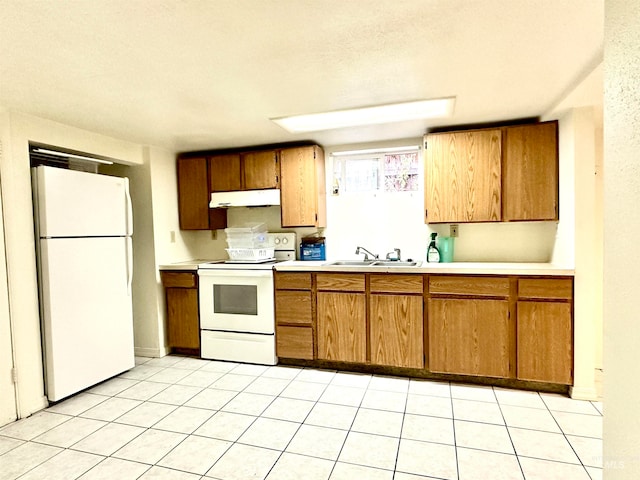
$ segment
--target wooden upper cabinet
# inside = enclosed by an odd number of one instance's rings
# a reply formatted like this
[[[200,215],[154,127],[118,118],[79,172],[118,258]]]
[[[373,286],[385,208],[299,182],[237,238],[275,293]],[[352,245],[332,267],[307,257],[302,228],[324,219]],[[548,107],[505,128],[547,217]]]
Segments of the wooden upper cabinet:
[[[209,229],[209,190],[207,182],[207,162],[206,158],[183,158],[177,160],[178,192],[180,228],[184,230],[204,230]]]
[[[216,155],[209,158],[209,169],[211,192],[237,191],[242,189],[241,160],[239,154],[229,154],[227,155]]]
[[[439,133],[426,135],[425,172],[425,206],[427,223],[455,223],[501,221],[501,143],[502,133],[500,129]]]
[[[557,121],[510,127],[505,128],[503,171],[503,221],[558,220],[558,130]]]
[[[227,224],[226,209],[209,209],[210,193],[208,181],[208,167],[206,158],[179,158],[177,163],[179,216],[180,230],[203,230],[225,228]]]
[[[210,183],[212,192],[238,191],[243,190],[270,189],[279,187],[279,169],[277,153],[275,150],[267,150],[233,154],[225,154],[210,156],[209,161]]]
[[[243,177],[243,190],[266,189],[273,189],[279,187],[279,168],[276,150],[269,150],[267,151],[261,151],[245,153],[241,154],[241,158]]]
[[[282,227],[300,227],[305,226],[322,227],[326,226],[326,200],[324,154],[322,149],[318,146],[305,146],[280,150],[280,170],[281,176],[280,180]]]

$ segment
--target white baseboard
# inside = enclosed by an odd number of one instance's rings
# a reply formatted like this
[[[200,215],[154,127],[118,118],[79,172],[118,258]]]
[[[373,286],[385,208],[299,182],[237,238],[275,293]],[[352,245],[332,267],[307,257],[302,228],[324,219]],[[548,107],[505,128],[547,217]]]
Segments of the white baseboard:
[[[164,346],[160,348],[137,347],[136,346],[134,350],[135,356],[144,357],[149,357],[158,358],[166,356],[169,352],[167,347]]]
[[[598,394],[595,386],[577,386],[579,387],[572,386],[569,390],[569,394],[572,399],[594,401],[598,401]]]

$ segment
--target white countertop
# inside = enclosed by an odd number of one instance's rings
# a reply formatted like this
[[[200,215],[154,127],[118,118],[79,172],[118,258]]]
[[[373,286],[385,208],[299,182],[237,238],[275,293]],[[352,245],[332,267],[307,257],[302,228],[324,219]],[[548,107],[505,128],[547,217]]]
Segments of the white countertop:
[[[328,265],[332,260],[325,261],[288,261],[279,263],[273,267],[278,271],[312,271],[335,272],[357,272],[364,273],[369,272],[402,273],[463,274],[519,275],[571,276],[575,273],[574,268],[548,263],[469,262],[433,263],[422,262],[420,266],[400,267],[378,266],[360,266]]]
[[[199,264],[217,261],[220,261],[220,259],[194,259],[168,264],[160,265],[158,270],[191,270],[196,271]]]

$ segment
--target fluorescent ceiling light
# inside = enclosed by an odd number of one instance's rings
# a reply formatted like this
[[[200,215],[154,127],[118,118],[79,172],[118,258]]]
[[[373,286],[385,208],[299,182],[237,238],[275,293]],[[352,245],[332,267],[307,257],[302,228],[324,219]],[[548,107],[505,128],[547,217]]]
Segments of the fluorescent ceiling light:
[[[331,156],[344,156],[364,154],[377,153],[409,152],[416,151],[420,149],[420,145],[413,145],[409,146],[399,147],[375,148],[358,150],[342,151],[331,152]]]
[[[296,133],[325,130],[356,126],[389,123],[412,120],[443,117],[452,115],[455,97],[399,103],[345,110],[277,118],[271,120],[292,133]]]
[[[40,148],[34,148],[33,151],[38,153],[49,154],[47,155],[57,156],[65,158],[70,158],[88,161],[96,163],[112,165],[114,163],[111,161],[73,154]]]

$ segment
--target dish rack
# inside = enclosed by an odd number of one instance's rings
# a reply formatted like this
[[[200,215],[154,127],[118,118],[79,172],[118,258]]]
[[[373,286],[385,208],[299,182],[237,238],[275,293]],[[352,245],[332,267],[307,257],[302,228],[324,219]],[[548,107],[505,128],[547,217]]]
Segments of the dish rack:
[[[240,226],[225,229],[228,247],[226,250],[231,261],[246,262],[258,262],[273,259],[275,248],[269,242],[266,225],[263,223],[248,223]]]

